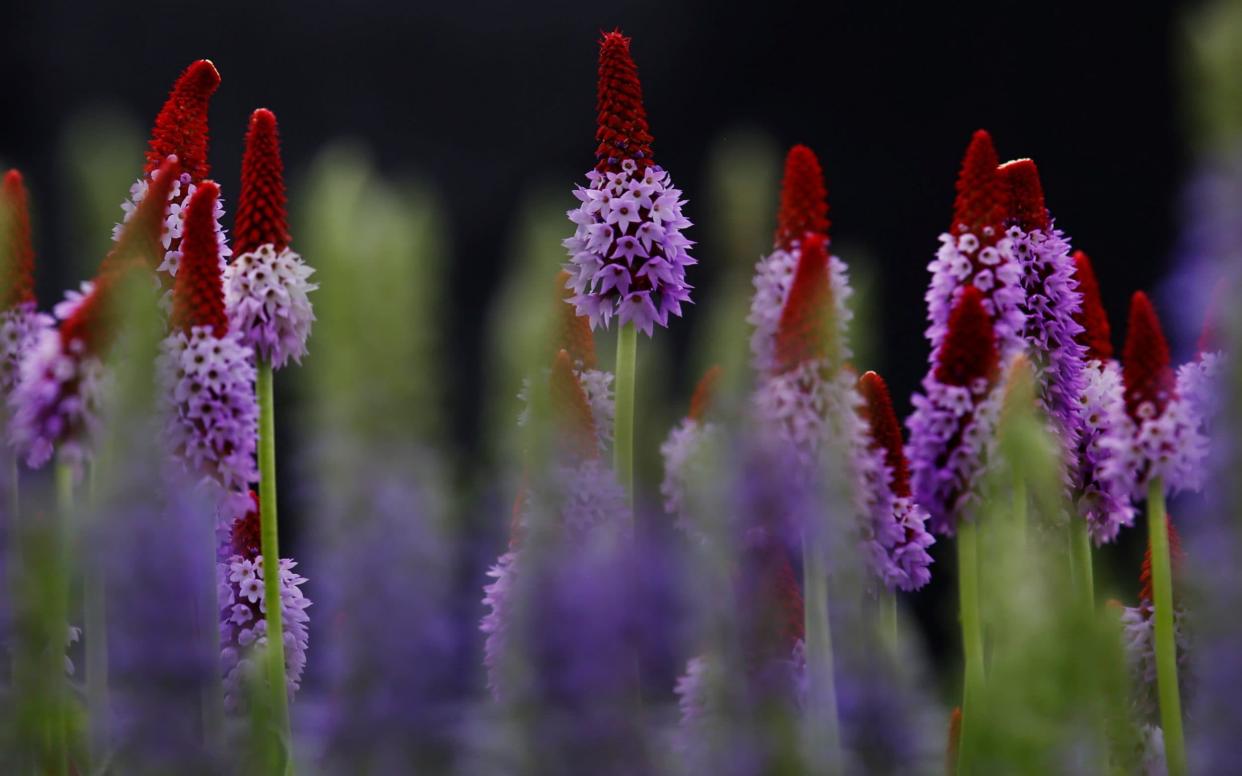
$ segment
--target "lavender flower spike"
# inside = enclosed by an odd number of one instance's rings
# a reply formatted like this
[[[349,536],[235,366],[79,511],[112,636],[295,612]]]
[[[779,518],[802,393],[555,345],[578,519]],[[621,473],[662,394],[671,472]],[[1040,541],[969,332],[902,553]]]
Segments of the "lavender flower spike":
[[[582,204],[567,214],[576,227],[575,234],[563,242],[571,257],[565,268],[570,276],[566,286],[575,292],[569,300],[579,315],[589,318],[591,326],[607,325],[615,315],[623,326],[630,323],[650,336],[656,323],[667,328],[669,314],[681,316],[681,304],[690,302],[690,287],[685,278],[686,267],[697,263],[687,252],[692,243],[681,232],[692,224],[680,211],[685,202],[666,171],[654,162],[636,67],[629,53],[630,39],[615,31],[602,36],[599,66],[598,105],[599,115],[597,165],[587,173],[588,185],[573,192]]]
[[[0,239],[5,240],[0,245],[0,402],[6,402],[19,381],[21,365],[27,353],[33,348],[53,322],[51,317],[37,312],[34,291],[34,256],[27,202],[27,194],[20,172],[11,169],[5,174],[0,194]]]

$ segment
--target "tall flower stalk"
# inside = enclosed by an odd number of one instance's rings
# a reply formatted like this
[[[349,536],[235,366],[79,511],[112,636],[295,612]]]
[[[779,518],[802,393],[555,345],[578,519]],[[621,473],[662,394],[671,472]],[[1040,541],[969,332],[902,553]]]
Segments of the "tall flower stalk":
[[[587,175],[588,185],[573,192],[582,205],[568,213],[577,230],[563,242],[571,257],[565,268],[570,276],[565,285],[575,293],[567,301],[595,327],[608,324],[614,316],[618,319],[616,386],[617,399],[614,432],[614,467],[621,486],[633,497],[633,461],[634,391],[639,330],[651,337],[655,324],[667,327],[669,314],[681,316],[681,304],[690,302],[690,287],[685,278],[686,267],[696,263],[687,250],[692,244],[681,232],[691,224],[682,214],[682,192],[674,187],[668,173],[654,161],[637,68],[629,52],[630,39],[616,31],[604,34],[600,46],[597,109],[598,117],[596,165]]]
[[[253,112],[246,137],[242,169],[242,185],[235,225],[235,257],[225,270],[225,298],[230,328],[239,333],[242,342],[254,350],[257,363],[256,391],[259,409],[258,456],[262,563],[267,632],[284,633],[282,618],[282,570],[278,538],[275,421],[273,371],[293,360],[301,361],[314,317],[307,294],[317,287],[307,280],[313,271],[289,246],[283,171],[275,115],[264,108]],[[268,708],[288,755],[289,727],[284,638],[267,639],[265,676]]]

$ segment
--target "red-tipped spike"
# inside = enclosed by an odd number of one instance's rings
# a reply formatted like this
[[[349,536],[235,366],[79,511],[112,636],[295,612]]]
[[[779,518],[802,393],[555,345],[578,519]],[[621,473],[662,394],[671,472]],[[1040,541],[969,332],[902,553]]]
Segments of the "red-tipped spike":
[[[277,252],[287,248],[291,240],[287,224],[285,187],[277,124],[274,114],[266,109],[258,109],[252,114],[246,138],[242,167],[241,189],[234,225],[234,248],[237,255],[252,251],[265,244],[272,244]]]
[[[1113,358],[1114,351],[1111,340],[1111,330],[1106,311],[1103,305],[1100,289],[1091,261],[1085,252],[1078,250],[1073,255],[1075,266],[1074,276],[1078,283],[1078,289],[1082,297],[1082,306],[1074,315],[1076,322],[1083,327],[1083,331],[1078,337],[1078,342],[1086,348],[1086,358],[1105,362]]]
[[[261,536],[260,507],[258,495],[254,490],[250,490],[249,495],[251,503],[251,509],[244,515],[235,519],[230,530],[230,544],[232,552],[246,559],[255,559],[261,552]]]
[[[748,634],[749,650],[748,656],[754,665],[763,666],[768,659],[775,657],[787,659],[790,649],[804,637],[804,605],[797,576],[790,562],[787,550],[776,542],[769,539],[747,549],[744,558],[745,567],[741,576],[743,604],[754,630]]]
[[[1127,335],[1123,351],[1123,374],[1126,410],[1136,420],[1141,419],[1139,413],[1141,404],[1149,402],[1154,406],[1156,418],[1162,414],[1175,389],[1175,377],[1171,364],[1170,352],[1157,315],[1147,295],[1139,290],[1132,296],[1127,329]]]
[[[947,333],[937,356],[935,376],[938,381],[946,385],[968,386],[977,379],[984,378],[990,381],[994,378],[999,360],[991,320],[983,304],[983,293],[973,284],[964,287],[960,296],[949,317]]]
[[[962,710],[959,705],[953,709],[950,717],[947,737],[946,756],[946,775],[951,776],[957,774],[957,765],[960,743],[962,719]]]
[[[584,369],[594,369],[597,362],[595,345],[588,318],[577,314],[573,305],[565,301],[574,294],[566,286],[570,276],[568,272],[562,270],[557,277],[558,298],[556,302],[557,328],[555,335],[555,348],[567,350],[573,364],[581,364]]]
[[[196,183],[206,178],[210,171],[207,158],[208,136],[208,108],[210,99],[220,82],[220,75],[210,60],[200,60],[190,65],[176,81],[168,98],[156,119],[146,156],[145,174],[149,174],[160,167],[169,155],[176,155],[180,161],[182,170],[190,175],[192,182]]]
[[[1017,224],[1023,231],[1029,232],[1037,230],[1047,231],[1051,224],[1037,167],[1031,159],[1020,159],[1005,163],[998,168],[998,172],[1007,192],[1008,222]]]
[[[617,31],[604,34],[601,40],[598,73],[597,119],[598,125],[596,138],[599,144],[596,151],[598,172],[619,171],[623,160],[632,159],[642,167],[653,163],[651,145],[653,138],[649,133],[637,68],[629,52],[630,39]]]
[[[13,168],[5,174],[0,195],[3,201],[4,212],[0,216],[0,230],[4,230],[6,254],[0,267],[0,310],[8,310],[20,304],[34,301],[34,254],[28,208],[28,196],[20,172]]]
[[[982,129],[975,132],[965,154],[957,181],[952,232],[958,234],[969,232],[974,234],[985,244],[992,244],[999,240],[1003,231],[1007,197],[997,171],[998,158],[989,134]]]
[[[710,409],[717,385],[723,373],[722,368],[718,365],[713,365],[703,375],[697,385],[691,399],[688,418],[701,423]]]
[[[1140,601],[1154,602],[1152,575],[1152,551],[1149,537],[1141,568],[1140,579],[1141,586],[1140,593]],[[1170,558],[1172,566],[1175,571],[1180,564],[1183,554],[1178,533],[1174,527],[1172,517],[1168,516],[1166,523],[1167,527]]]
[[[569,446],[570,453],[581,458],[595,458],[599,454],[594,420],[586,395],[573,370],[573,365],[567,352],[561,349],[555,358],[549,380],[550,395],[553,417],[557,419],[558,428]]]
[[[776,361],[781,372],[791,370],[808,361],[833,357],[832,334],[830,327],[832,312],[832,292],[829,274],[829,261],[823,236],[811,233],[805,240],[788,297],[779,321],[775,339]]]
[[[803,240],[808,231],[824,236],[826,241],[829,226],[827,197],[822,168],[814,152],[805,145],[794,145],[786,157],[775,241],[776,247],[783,250],[789,250],[794,242]]]
[[[188,333],[196,326],[210,326],[218,338],[227,332],[228,324],[225,309],[218,240],[216,235],[214,209],[220,193],[218,185],[209,179],[200,184],[189,201],[185,217],[181,247],[182,257],[174,283],[170,326]]]
[[[147,194],[124,226],[113,248],[101,264],[98,274],[102,276],[118,270],[128,263],[137,261],[154,271],[162,259],[163,253],[160,241],[163,233],[169,198],[173,184],[180,173],[179,162],[168,158],[161,165],[148,187]]]
[[[885,461],[893,474],[891,487],[894,494],[899,497],[910,496],[908,465],[904,453],[901,429],[886,382],[875,371],[868,371],[859,380],[859,390],[865,405],[860,409],[870,428],[873,449],[885,450]]]

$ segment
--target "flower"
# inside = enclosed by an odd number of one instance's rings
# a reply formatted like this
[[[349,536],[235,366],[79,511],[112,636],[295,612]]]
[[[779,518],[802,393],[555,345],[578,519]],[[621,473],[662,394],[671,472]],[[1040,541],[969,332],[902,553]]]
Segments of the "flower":
[[[9,399],[12,418],[9,431],[12,442],[31,468],[45,465],[57,446],[67,462],[78,469],[89,455],[89,443],[100,427],[99,414],[106,378],[102,360],[115,337],[116,291],[132,271],[148,267],[159,243],[168,191],[176,175],[177,161],[168,158],[151,181],[152,198],[133,213],[101,267],[95,282],[83,285],[83,293],[67,292],[66,302],[56,306],[55,313],[60,322],[59,330],[47,328],[40,333],[22,367],[19,382]]]
[[[923,392],[913,395],[914,413],[906,420],[910,433],[908,448],[914,501],[927,509],[933,532],[952,535],[956,521],[962,517],[973,497],[973,489],[989,455],[1004,391],[997,389],[998,353],[991,319],[984,307],[984,293],[975,286],[964,287],[947,322],[946,335],[934,355],[932,372],[923,379]]]
[[[597,164],[587,175],[588,185],[573,192],[582,205],[567,214],[576,227],[574,235],[563,242],[571,258],[564,267],[570,276],[565,285],[575,293],[567,300],[594,327],[608,324],[615,315],[623,326],[631,324],[650,336],[656,323],[667,328],[669,314],[681,316],[681,304],[690,302],[690,286],[685,279],[686,268],[696,263],[687,250],[693,243],[681,234],[692,223],[682,215],[682,192],[673,186],[668,173],[654,162],[636,67],[629,53],[630,39],[614,31],[602,37],[599,63]]]
[[[213,211],[219,188],[214,182],[204,180],[190,200],[186,216],[182,271],[175,278],[170,322],[174,330],[162,344],[158,368],[165,408],[167,440],[172,450],[190,471],[211,476],[227,489],[244,491],[259,478],[255,460],[259,414],[254,392],[255,372],[253,353],[229,327],[225,311],[218,247],[213,232]]]
[[[295,252],[288,247],[289,237],[286,222],[283,174],[275,116],[265,108],[253,113],[247,135],[242,174],[243,183],[236,224],[239,231],[238,254],[225,270],[225,296],[231,327],[241,335],[243,343],[253,348],[258,358],[277,368],[285,366],[291,358],[299,363],[307,351],[306,344],[315,317],[307,294],[319,287],[307,279],[315,271]]]
[[[872,475],[868,483],[871,523],[864,535],[869,559],[878,575],[889,588],[909,591],[919,589],[929,581],[932,559],[926,550],[935,540],[926,528],[928,513],[911,499],[908,466],[903,450],[901,431],[887,386],[876,372],[867,372],[859,380],[858,389],[864,400],[860,412],[867,424],[870,440],[868,453],[881,458],[866,469]]]
[[[0,232],[6,239],[0,246],[0,402],[7,401],[19,381],[22,362],[54,321],[48,316],[37,312],[33,286],[34,256],[27,202],[27,194],[20,172],[10,169],[5,175],[0,193]]]
[[[682,528],[693,533],[686,509],[687,490],[693,479],[704,476],[700,458],[705,449],[704,444],[711,444],[718,432],[715,424],[708,422],[706,416],[710,408],[713,391],[722,374],[720,366],[713,366],[707,370],[701,378],[692,396],[689,414],[672,430],[660,449],[664,462],[664,476],[661,487],[666,512],[676,516]]]
[[[252,490],[250,504],[242,508],[231,524],[229,538],[220,548],[217,569],[222,669],[224,673],[226,708],[236,712],[244,706],[244,685],[255,669],[251,647],[263,647],[267,641],[266,606],[264,595],[264,569],[261,560],[259,498]],[[306,610],[312,604],[299,589],[307,580],[294,571],[297,563],[288,557],[279,560],[281,611],[285,652],[286,684],[290,697],[298,690],[306,663],[309,617]]]

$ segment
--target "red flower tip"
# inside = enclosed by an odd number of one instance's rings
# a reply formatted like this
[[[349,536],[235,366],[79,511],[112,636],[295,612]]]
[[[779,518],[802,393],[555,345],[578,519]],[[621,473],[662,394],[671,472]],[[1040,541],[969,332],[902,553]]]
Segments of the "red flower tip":
[[[584,369],[594,369],[597,361],[594,339],[587,317],[577,315],[575,308],[566,301],[573,294],[566,286],[570,277],[568,272],[561,270],[557,276],[558,299],[556,303],[557,327],[555,334],[555,348],[567,351],[573,364],[580,363]]]
[[[823,235],[811,233],[805,239],[787,300],[779,321],[775,339],[776,360],[780,371],[789,371],[808,361],[819,359],[831,359],[835,355],[830,327],[832,315],[832,292],[829,274],[829,260]]]
[[[782,250],[789,250],[795,240],[802,240],[807,232],[820,233],[826,240],[829,226],[827,197],[822,168],[814,152],[806,145],[794,145],[786,157],[781,194],[781,201],[775,238],[776,247]]]
[[[1161,415],[1174,392],[1175,377],[1171,364],[1170,352],[1157,315],[1147,295],[1140,290],[1132,296],[1127,329],[1127,335],[1123,351],[1123,375],[1126,410],[1133,419],[1140,420],[1139,407],[1148,401],[1154,406],[1156,418]]]
[[[1140,579],[1141,586],[1140,593],[1140,602],[1145,601],[1149,603],[1154,602],[1152,575],[1152,551],[1149,537],[1141,568]],[[1176,571],[1183,557],[1179,534],[1174,527],[1172,516],[1167,516],[1166,522],[1171,563],[1174,571]]]
[[[245,149],[242,164],[241,190],[234,225],[234,247],[238,255],[255,250],[265,244],[272,244],[277,252],[287,248],[291,240],[288,228],[283,168],[276,118],[270,110],[260,108],[252,114],[245,140]]]
[[[215,228],[215,208],[220,192],[218,185],[213,181],[207,180],[200,184],[189,201],[185,217],[181,247],[182,256],[174,282],[170,325],[187,333],[195,326],[210,326],[217,337],[227,333],[228,323],[225,311],[223,287],[221,275],[219,246]]]
[[[575,373],[568,352],[562,349],[556,355],[549,379],[550,397],[553,417],[572,455],[584,459],[598,457],[599,453],[593,416],[585,393]]]
[[[163,233],[169,198],[173,185],[180,173],[179,163],[174,157],[164,160],[148,187],[147,194],[124,226],[113,248],[102,262],[98,273],[101,277],[120,269],[129,263],[136,262],[154,271],[162,259],[163,253],[160,241]]]
[[[953,234],[974,233],[984,245],[991,245],[999,240],[1003,231],[1007,197],[998,173],[998,157],[989,134],[982,129],[975,132],[965,154],[956,185],[957,194],[954,207]]]
[[[718,365],[712,365],[701,377],[692,395],[688,417],[697,422],[702,422],[711,408],[716,388],[723,373],[722,368]]]
[[[1009,222],[1017,224],[1023,231],[1029,232],[1037,230],[1047,231],[1051,225],[1049,214],[1045,204],[1043,191],[1037,167],[1031,159],[1021,159],[1005,163],[998,168],[998,173],[1007,191]]]
[[[964,287],[949,316],[947,333],[937,356],[936,379],[943,384],[968,387],[975,379],[984,378],[990,382],[994,379],[999,358],[995,342],[991,319],[983,304],[983,292],[972,284]]]
[[[261,535],[260,504],[258,495],[254,490],[250,490],[249,495],[252,505],[250,510],[244,515],[235,519],[230,529],[230,546],[233,553],[241,556],[245,559],[252,560],[258,557],[261,553]]]
[[[596,151],[597,162],[596,169],[600,172],[619,171],[623,160],[632,159],[643,167],[653,164],[651,144],[653,139],[649,132],[637,68],[629,52],[630,39],[617,31],[604,34],[601,40],[598,73],[597,112],[598,127],[596,137],[599,144]]]
[[[1085,252],[1078,250],[1073,255],[1075,267],[1074,275],[1082,298],[1082,306],[1074,315],[1075,320],[1085,329],[1077,339],[1086,349],[1086,358],[1106,362],[1113,357],[1114,351],[1111,340],[1111,330],[1106,311],[1103,305],[1100,289],[1091,261]]]
[[[0,272],[0,310],[9,310],[19,304],[34,301],[34,254],[28,208],[28,195],[19,171],[12,169],[5,174],[0,194],[4,209],[0,219],[0,229],[4,230],[6,252]]]
[[[961,734],[962,716],[962,710],[959,705],[953,709],[950,718],[947,738],[946,755],[946,773],[951,775],[957,773],[957,765]]]
[[[148,175],[160,167],[168,156],[176,154],[182,165],[182,170],[190,175],[192,181],[196,183],[206,178],[209,173],[207,157],[208,135],[208,107],[210,99],[220,82],[220,76],[211,60],[200,60],[190,65],[176,81],[166,102],[157,116],[148,148],[144,173]]]
[[[880,375],[873,371],[862,374],[858,384],[859,391],[864,401],[861,412],[869,425],[873,449],[884,450],[886,463],[893,473],[892,490],[897,497],[910,496],[908,465],[903,449],[903,439],[900,426],[887,385]]]

